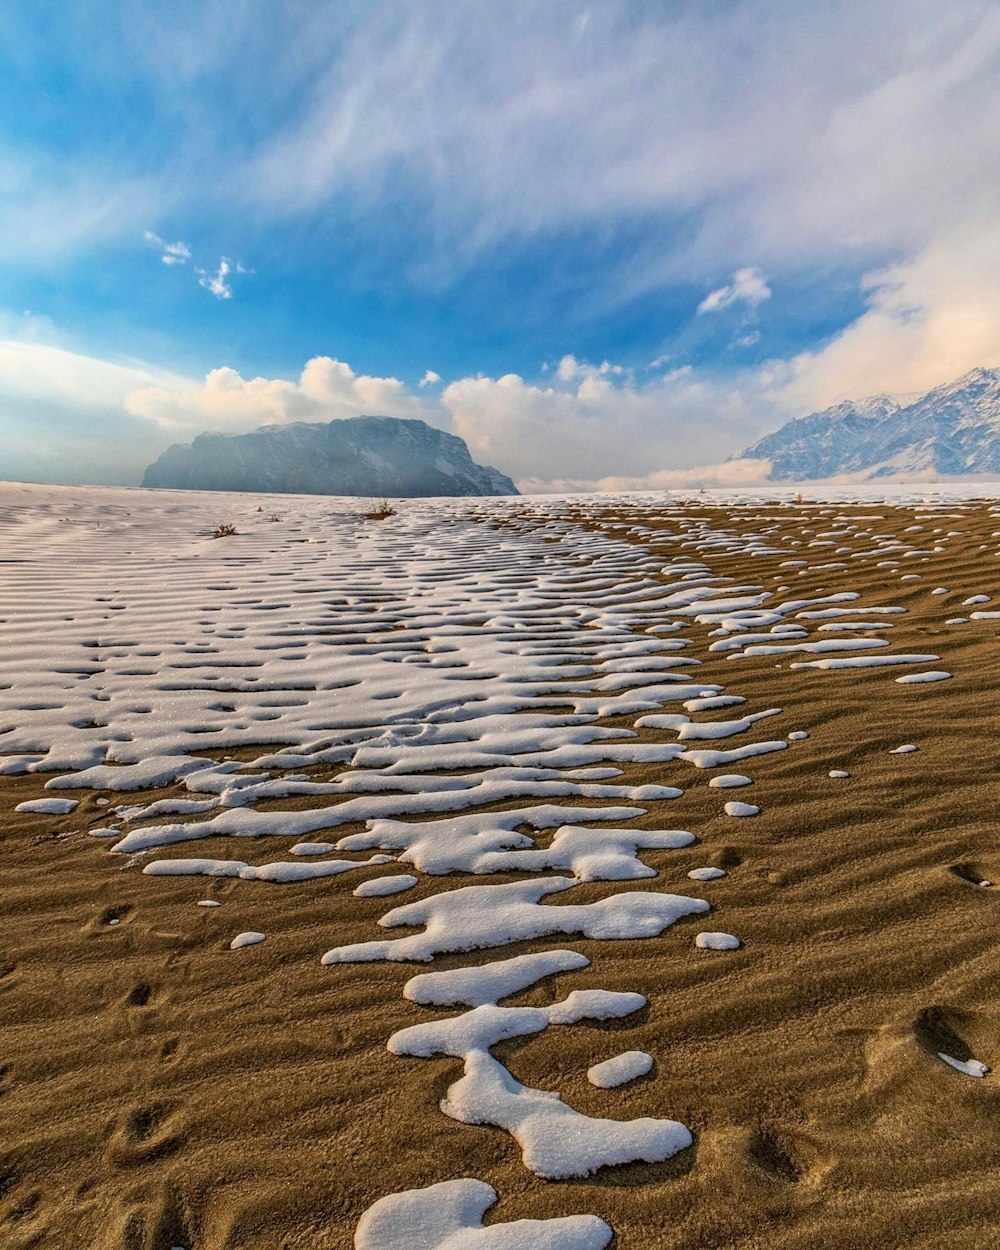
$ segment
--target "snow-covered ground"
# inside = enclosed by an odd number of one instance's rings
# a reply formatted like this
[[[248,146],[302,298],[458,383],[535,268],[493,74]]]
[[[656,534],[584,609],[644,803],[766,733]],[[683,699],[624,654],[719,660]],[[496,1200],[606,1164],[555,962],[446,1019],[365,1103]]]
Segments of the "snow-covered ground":
[[[738,691],[742,660],[765,656],[834,682],[862,667],[908,683],[915,699],[949,676],[936,653],[897,647],[892,628],[906,610],[886,596],[860,604],[858,591],[812,592],[803,578],[853,566],[884,569],[886,586],[905,578],[962,532],[962,488],[832,488],[826,523],[790,541],[763,517],[742,533],[685,516],[678,496],[405,501],[388,521],[362,520],[359,500],[0,485],[0,773],[45,772],[54,803],[31,811],[66,815],[60,792],[89,787],[128,793],[98,832],[115,856],[138,856],[146,874],[223,875],[292,888],[295,881],[344,874],[376,862],[388,867],[357,893],[402,894],[428,876],[441,880],[438,893],[387,909],[382,927],[418,926],[419,932],[316,952],[325,964],[379,960],[432,962],[439,953],[484,951],[469,968],[414,976],[405,993],[417,1005],[463,1007],[457,1015],[428,1017],[385,1039],[392,1056],[461,1056],[465,1071],[439,1105],[455,1121],[501,1126],[518,1141],[525,1166],[541,1177],[573,1177],[632,1160],[662,1161],[691,1144],[689,1129],[672,1119],[591,1119],[549,1092],[522,1086],[490,1051],[499,1041],[591,1019],[626,1017],[646,1005],[643,994],[576,989],[545,1008],[502,1006],[502,999],[589,962],[562,946],[511,959],[489,953],[517,940],[652,939],[684,917],[708,917],[716,868],[688,873],[696,895],[629,889],[629,881],[656,876],[641,854],[691,844],[689,830],[633,828],[650,803],[679,797],[672,761],[714,771],[720,813],[749,818],[759,806],[726,798],[726,788],[752,786],[752,760],[796,747],[805,735],[776,708],[752,708]],[[569,1211],[564,1219],[480,1226],[494,1191],[474,1177],[377,1201],[358,1227],[356,1244],[374,1250],[406,1246],[601,1247],[613,1236],[604,1221]],[[205,838],[286,836],[289,859],[255,864],[241,841],[240,859],[189,858],[187,849]],[[782,556],[778,585],[741,584],[713,572],[705,558],[719,553]],[[592,1083],[607,1089],[651,1071],[655,1056],[627,1051],[591,1068]],[[837,514],[838,501],[920,504],[922,522],[899,529],[880,517]],[[706,927],[693,939],[707,960],[747,958],[739,936]],[[795,491],[714,492],[707,502],[780,508]],[[603,901],[573,904],[573,888],[592,880],[620,883]],[[700,682],[698,668],[707,655],[725,656],[732,682]],[[656,765],[663,783],[628,785],[622,765]],[[986,606],[970,616],[990,620],[991,587],[968,586],[962,599]],[[177,783],[187,796],[146,803],[136,791]],[[687,633],[694,621],[714,640],[701,658]],[[268,744],[251,765],[225,756],[248,744]],[[261,943],[265,933],[233,934],[234,950]],[[606,506],[635,519],[591,521]],[[306,795],[308,807],[259,803]],[[498,872],[526,874],[522,881],[489,883]],[[333,830],[360,821],[366,830],[339,837]],[[670,741],[643,739],[644,728],[674,735]],[[601,723],[610,716],[631,718],[632,729]],[[555,831],[540,846],[524,829]],[[316,781],[310,766],[325,765],[333,779]],[[641,524],[652,509],[666,529]],[[237,534],[211,537],[226,522]]]

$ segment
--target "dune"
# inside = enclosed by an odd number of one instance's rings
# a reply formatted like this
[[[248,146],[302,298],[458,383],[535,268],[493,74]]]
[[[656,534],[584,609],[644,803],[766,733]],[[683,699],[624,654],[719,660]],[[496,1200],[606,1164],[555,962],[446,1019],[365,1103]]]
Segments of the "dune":
[[[357,501],[239,496],[5,485],[0,496],[0,894],[5,922],[0,977],[0,1240],[5,1246],[113,1250],[384,1250],[389,1247],[488,1244],[632,1250],[981,1249],[1000,1238],[1000,1007],[995,990],[1000,944],[1000,506],[995,489],[976,486],[835,488],[807,500],[791,492],[409,501],[382,522],[363,518]]]

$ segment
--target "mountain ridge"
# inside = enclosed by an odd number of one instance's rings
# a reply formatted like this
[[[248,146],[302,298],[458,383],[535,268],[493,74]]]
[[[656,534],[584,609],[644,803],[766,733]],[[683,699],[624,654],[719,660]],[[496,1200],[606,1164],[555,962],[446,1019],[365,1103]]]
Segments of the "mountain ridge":
[[[246,434],[202,433],[189,444],[173,444],[144,472],[142,487],[275,493],[400,497],[518,495],[513,481],[497,469],[474,462],[463,439],[417,420],[375,416],[362,416],[315,423],[266,424]]]
[[[844,474],[873,478],[911,473],[957,475],[1000,472],[1000,369],[976,368],[952,381],[913,396],[878,395],[841,403],[794,419],[730,459],[770,460],[772,481],[814,480]]]

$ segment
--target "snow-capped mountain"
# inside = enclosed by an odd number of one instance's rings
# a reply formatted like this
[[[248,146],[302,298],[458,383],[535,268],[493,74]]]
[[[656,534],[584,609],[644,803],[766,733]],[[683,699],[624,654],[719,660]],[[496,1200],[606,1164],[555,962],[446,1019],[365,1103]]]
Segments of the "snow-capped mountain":
[[[775,480],[810,480],[844,474],[875,478],[898,474],[953,475],[1000,472],[1000,370],[979,368],[915,398],[881,395],[857,401],[848,401],[790,422],[739,454],[735,459],[764,459],[772,462],[771,477]]]
[[[254,432],[240,435],[201,434],[191,444],[170,446],[145,472],[142,485],[147,487],[258,492],[302,493],[380,497],[517,495],[513,481],[496,469],[475,464],[463,440],[419,421],[370,416],[321,422],[263,426]]]

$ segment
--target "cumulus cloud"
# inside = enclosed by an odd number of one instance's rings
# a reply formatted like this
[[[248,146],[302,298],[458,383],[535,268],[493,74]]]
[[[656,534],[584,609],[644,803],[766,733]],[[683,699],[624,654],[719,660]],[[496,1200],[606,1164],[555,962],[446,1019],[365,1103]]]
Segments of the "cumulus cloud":
[[[771,297],[772,292],[761,270],[755,267],[746,267],[735,270],[731,282],[709,293],[698,306],[697,312],[701,314],[723,310],[739,302],[745,303],[752,308]]]
[[[428,369],[419,381],[418,386],[424,388],[439,384],[442,380],[441,375],[432,370]]]
[[[460,378],[445,388],[440,401],[450,415],[455,432],[465,439],[476,458],[496,465],[516,478],[598,480],[613,466],[622,476],[642,476],[654,468],[685,468],[713,462],[721,451],[734,451],[752,441],[752,436],[772,415],[745,374],[721,378],[683,366],[641,385],[627,372],[576,362],[562,371],[568,380],[551,385],[534,384],[517,374]]]
[[[150,230],[145,230],[144,235],[145,239],[160,248],[162,253],[161,258],[163,264],[170,266],[186,264],[191,258],[190,247],[182,241],[168,242]]]
[[[358,375],[348,364],[329,357],[316,357],[308,361],[297,381],[259,377],[244,379],[239,372],[227,366],[210,371],[201,385],[187,383],[180,386],[148,386],[133,390],[126,398],[128,411],[165,427],[197,433],[202,431],[245,432],[262,424],[301,421],[324,421],[361,415],[382,415],[419,418],[441,425],[439,410],[410,393],[404,383],[395,378]]]

